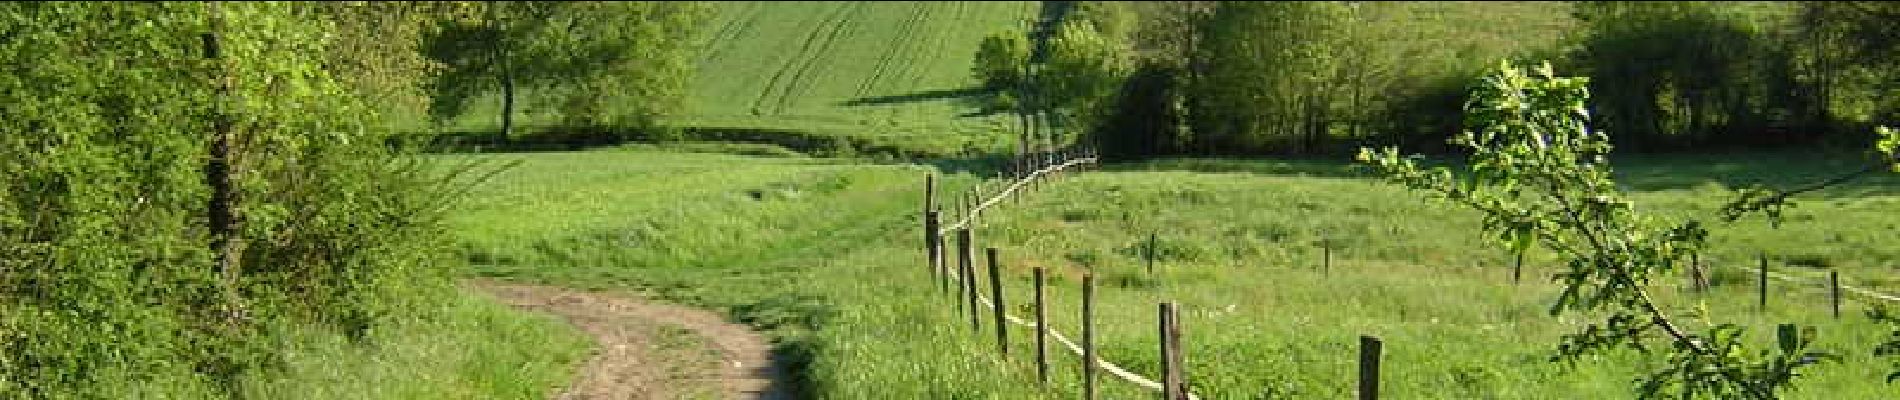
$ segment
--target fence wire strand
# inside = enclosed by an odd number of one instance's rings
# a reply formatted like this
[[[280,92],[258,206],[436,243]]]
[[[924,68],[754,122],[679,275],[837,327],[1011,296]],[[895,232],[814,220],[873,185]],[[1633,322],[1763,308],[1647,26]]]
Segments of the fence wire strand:
[[[1097,157],[1080,157],[1042,168],[1016,180],[999,192],[992,195],[972,208],[955,223],[943,227],[936,233],[940,235],[968,227],[984,209],[1000,203],[1020,188],[1045,175],[1068,168],[1097,162]],[[1132,372],[1114,363],[1101,358],[1096,358],[1095,366],[1113,376],[1156,392],[1164,391],[1163,385],[1157,381]],[[1078,357],[1084,356],[1084,349],[1072,339],[1053,328],[1047,328],[1048,335]],[[1026,327],[1036,328],[1035,322],[1009,314],[1005,307],[1004,318],[1010,323]],[[1000,307],[985,295],[976,295],[980,304],[991,309]],[[1187,398],[1191,400],[1201,400],[1198,396],[1187,392]]]

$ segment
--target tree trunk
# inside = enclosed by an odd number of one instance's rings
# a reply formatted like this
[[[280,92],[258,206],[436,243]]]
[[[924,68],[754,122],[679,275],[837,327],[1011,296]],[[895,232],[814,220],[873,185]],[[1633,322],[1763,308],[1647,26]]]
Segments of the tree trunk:
[[[1815,29],[1815,56],[1817,64],[1817,79],[1815,99],[1815,112],[1816,128],[1824,129],[1832,125],[1831,90],[1836,72],[1831,61],[1831,48],[1827,47],[1827,41],[1819,27]]]
[[[234,118],[228,115],[225,106],[231,103],[231,78],[224,69],[217,34],[222,25],[219,3],[210,1],[208,8],[211,20],[211,31],[201,35],[205,59],[209,60],[217,71],[214,78],[215,94],[211,117],[215,132],[209,147],[209,158],[204,168],[204,178],[212,193],[207,203],[208,226],[211,240],[210,248],[218,274],[225,303],[225,314],[227,319],[239,318],[238,272],[240,267],[239,252],[239,222],[236,213],[238,194],[235,189],[235,174],[233,167]]]
[[[1030,150],[1031,133],[1030,114],[1030,93],[1031,81],[1034,72],[1030,64],[1025,62],[1022,68],[1022,76],[1016,88],[1016,97],[1018,108],[1017,112],[1020,126],[1018,157],[1026,157]]]
[[[513,76],[504,50],[501,56],[501,74],[502,99],[501,122],[501,134],[504,139],[512,138],[513,117],[516,93]]]
[[[492,52],[498,67],[498,73],[502,91],[501,128],[501,137],[505,140],[512,138],[513,117],[515,98],[515,84],[508,52],[508,30],[506,24],[499,17],[500,13],[496,2],[490,1],[488,5],[489,20],[496,32]]]

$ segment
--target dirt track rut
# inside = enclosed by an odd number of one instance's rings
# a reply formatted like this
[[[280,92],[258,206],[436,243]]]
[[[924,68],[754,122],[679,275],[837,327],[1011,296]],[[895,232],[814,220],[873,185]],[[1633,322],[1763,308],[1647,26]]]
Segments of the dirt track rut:
[[[770,341],[762,335],[710,311],[618,295],[556,287],[481,280],[469,284],[515,307],[559,315],[596,339],[600,347],[568,388],[554,398],[559,399],[666,399],[689,398],[752,399],[791,399],[787,376],[781,365],[773,361]]]

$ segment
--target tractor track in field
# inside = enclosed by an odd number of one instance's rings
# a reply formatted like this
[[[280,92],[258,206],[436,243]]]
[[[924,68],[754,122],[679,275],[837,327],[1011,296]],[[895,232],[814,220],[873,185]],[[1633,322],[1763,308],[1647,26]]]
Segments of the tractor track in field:
[[[855,96],[860,98],[872,96],[884,80],[887,71],[891,69],[897,58],[910,54],[911,46],[915,41],[911,39],[918,28],[930,13],[929,8],[922,6],[912,7],[912,12],[908,14],[904,20],[900,22],[898,32],[879,56],[870,76],[859,83]]]
[[[771,341],[762,335],[711,311],[600,292],[487,280],[471,280],[468,285],[489,294],[514,307],[557,315],[594,337],[600,347],[577,374],[571,385],[552,398],[557,399],[660,399],[693,398],[750,399],[794,399],[789,372],[773,358]]]
[[[830,54],[833,47],[837,45],[840,37],[847,36],[854,24],[854,20],[868,8],[866,3],[856,3],[841,11],[837,18],[822,28],[825,32],[815,51],[808,52],[804,61],[799,64],[795,73],[786,84],[775,100],[775,114],[783,114],[791,108],[793,102],[800,97],[799,94],[809,93],[814,82],[811,76],[813,69],[829,62],[823,55]]]
[[[754,100],[750,108],[755,115],[773,115],[780,114],[799,84],[798,79],[827,51],[846,21],[861,5],[846,4],[838,6],[818,19],[817,23],[807,32],[800,44],[799,50],[778,66],[778,70],[772,75],[765,88]]]
[[[750,32],[754,26],[761,13],[759,5],[755,3],[745,3],[743,7],[724,23],[705,44],[710,47],[701,55],[702,59],[716,59],[725,55],[738,42],[734,38]]]

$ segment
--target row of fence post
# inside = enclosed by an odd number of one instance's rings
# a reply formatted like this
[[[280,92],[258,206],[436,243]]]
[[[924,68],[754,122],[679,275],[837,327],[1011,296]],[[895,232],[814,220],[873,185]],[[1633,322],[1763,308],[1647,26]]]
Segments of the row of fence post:
[[[1686,268],[1689,282],[1689,286],[1692,291],[1699,293],[1707,292],[1711,285],[1709,273],[1702,263],[1699,253],[1691,253],[1689,257],[1689,263]],[[1769,271],[1770,264],[1766,252],[1762,252],[1758,254],[1757,280],[1757,312],[1766,312],[1768,303]],[[1830,268],[1827,273],[1826,284],[1829,300],[1829,308],[1833,317],[1837,319],[1841,317],[1841,306],[1843,301],[1838,270]],[[1516,268],[1521,271],[1523,255],[1519,254]],[[1521,272],[1517,272],[1517,276],[1521,276]]]
[[[1008,178],[1005,182],[1012,182],[1026,178],[1033,173],[1050,167],[1077,160],[1098,159],[1095,151],[1088,148],[1073,147],[1047,152],[1038,152],[1016,156],[1003,165],[1001,177]],[[981,212],[980,207],[986,196],[984,183],[980,182],[976,185],[956,195],[956,202],[951,209],[959,220],[973,219],[972,215]],[[927,195],[925,212],[935,209],[938,205],[934,203],[934,186],[927,180]],[[1038,189],[1041,184],[1040,180],[1028,180],[1021,189],[1027,191]],[[1064,173],[1064,171],[1057,170],[1048,172],[1052,176]],[[1077,169],[1087,168],[1083,165],[1076,165]],[[1020,202],[1020,197],[1016,197],[1013,201]]]
[[[941,292],[948,293],[954,279],[957,296],[953,300],[960,315],[969,317],[972,332],[981,333],[981,312],[975,254],[974,217],[949,232],[944,231],[941,211],[935,203],[936,179],[931,175],[926,182],[925,209],[926,253],[932,278],[938,281]],[[1160,302],[1157,323],[1161,356],[1161,394],[1164,399],[1181,400],[1194,398],[1188,392],[1179,305],[1172,302]],[[1095,278],[1093,273],[1085,273],[1081,279],[1081,359],[1084,399],[1095,399],[1098,392],[1098,378],[1102,364],[1097,348],[1094,316],[1095,302]],[[1050,366],[1047,341],[1051,330],[1048,325],[1046,296],[1047,270],[1035,266],[1032,271],[1033,293],[1034,358],[1038,382],[1046,388],[1050,379]],[[985,247],[992,312],[997,348],[1001,357],[1009,359],[1007,302],[1002,285],[1003,264],[1001,250],[995,247]],[[1379,346],[1377,339],[1367,336],[1361,340],[1359,399],[1377,398]],[[943,235],[954,231],[957,260],[956,269],[952,272],[943,253],[947,248]],[[1027,168],[1011,174],[1022,180],[1029,172],[1070,161],[1062,156],[1022,166],[1042,165],[1036,169]],[[1152,273],[1156,255],[1158,234],[1150,234],[1146,253],[1148,270]],[[966,204],[980,204],[982,197],[968,197]],[[1024,187],[1035,185],[1033,178]]]
[[[936,194],[937,182],[934,175],[926,176],[924,203],[925,246],[931,274],[939,281],[940,292],[948,293],[951,279],[957,281],[956,287],[961,298],[956,301],[959,312],[967,311],[973,332],[981,332],[978,281],[973,227],[985,199],[982,185],[975,186],[958,197],[965,222],[952,231],[956,234],[957,266],[953,274],[945,256],[943,213]],[[1182,351],[1178,304],[1163,301],[1159,306],[1158,324],[1162,365],[1161,394],[1167,399],[1187,399],[1185,357]],[[1097,373],[1100,363],[1096,350],[1093,314],[1094,278],[1092,273],[1082,277],[1082,352],[1084,397],[1094,399],[1097,392]],[[1033,271],[1034,293],[1035,362],[1038,380],[1045,387],[1049,380],[1047,341],[1050,330],[1047,325],[1044,289],[1046,276],[1044,268],[1034,267]],[[987,247],[990,296],[993,300],[993,321],[999,354],[1006,360],[1009,356],[1006,305],[1001,276],[1002,270],[999,248]],[[1378,397],[1379,363],[1382,342],[1374,336],[1362,336],[1360,343],[1359,399],[1373,399]],[[1034,172],[1071,161],[1077,157],[1093,157],[1085,151],[1063,151],[1019,157],[1007,174],[1013,181],[1027,179]],[[1757,284],[1757,311],[1765,311],[1768,305],[1769,265],[1766,252],[1758,255]],[[1698,292],[1706,291],[1711,283],[1698,254],[1692,254],[1687,268],[1691,287]],[[1841,314],[1841,289],[1838,272],[1830,269],[1827,280],[1832,315],[1838,319]],[[1158,249],[1158,232],[1151,232],[1144,253],[1147,272],[1153,275]],[[1322,274],[1330,275],[1333,247],[1331,240],[1320,240]],[[1516,251],[1511,271],[1512,284],[1520,284],[1523,278],[1524,254]],[[1019,187],[1027,192],[1042,184],[1039,179],[1029,179]],[[1050,170],[1041,179],[1054,178],[1062,172]]]
[[[973,228],[986,200],[985,184],[981,183],[963,192],[958,198],[962,224],[956,228],[958,264],[953,275],[945,256],[943,209],[937,196],[937,183],[934,175],[928,175],[925,182],[924,211],[925,244],[930,272],[939,282],[940,291],[948,293],[951,279],[957,280],[958,293],[965,298],[955,301],[960,312],[967,310],[973,332],[981,333]],[[1165,399],[1190,399],[1186,387],[1178,304],[1163,301],[1159,306],[1158,322],[1162,368],[1161,392]],[[998,187],[1007,189],[1010,183],[1026,179],[1019,188],[1023,192],[1034,191],[1044,184],[1041,180],[1054,178],[1067,173],[1059,169],[1046,171],[1040,179],[1029,179],[1032,173],[1079,159],[1096,157],[1085,149],[1071,149],[1018,156],[1006,165],[1004,175],[1011,178]],[[1099,358],[1096,352],[1093,314],[1094,274],[1085,274],[1082,279],[1082,348],[1085,398],[1095,399]],[[1036,266],[1033,270],[1034,294],[1035,359],[1038,381],[1046,386],[1050,379],[1046,340],[1049,335],[1044,294],[1045,270]],[[1006,305],[1002,283],[999,249],[987,246],[990,296],[993,300],[993,321],[999,353],[1006,360],[1009,356]],[[1375,337],[1362,335],[1360,343],[1359,399],[1372,399],[1378,396],[1379,362],[1382,343]],[[1768,306],[1769,262],[1765,252],[1758,255],[1757,282],[1757,311],[1765,312]],[[1710,276],[1701,263],[1699,255],[1692,252],[1687,270],[1690,285],[1696,292],[1706,292],[1710,286]],[[1827,280],[1831,314],[1838,319],[1841,315],[1842,295],[1838,271],[1829,269]],[[1152,276],[1157,258],[1158,232],[1151,232],[1144,253],[1147,272]],[[1330,240],[1320,240],[1322,274],[1330,275],[1333,247]],[[1511,272],[1512,284],[1522,284],[1525,254],[1515,251]],[[1014,200],[1019,203],[1021,193],[1017,193]]]
[[[1769,269],[1770,265],[1766,252],[1758,253],[1757,282],[1757,312],[1767,312],[1769,281]],[[1710,286],[1708,274],[1701,262],[1699,254],[1691,253],[1688,269],[1691,289],[1699,293],[1706,292]],[[1828,292],[1831,315],[1837,319],[1841,317],[1841,310],[1842,298],[1838,270],[1829,269],[1826,284]]]

